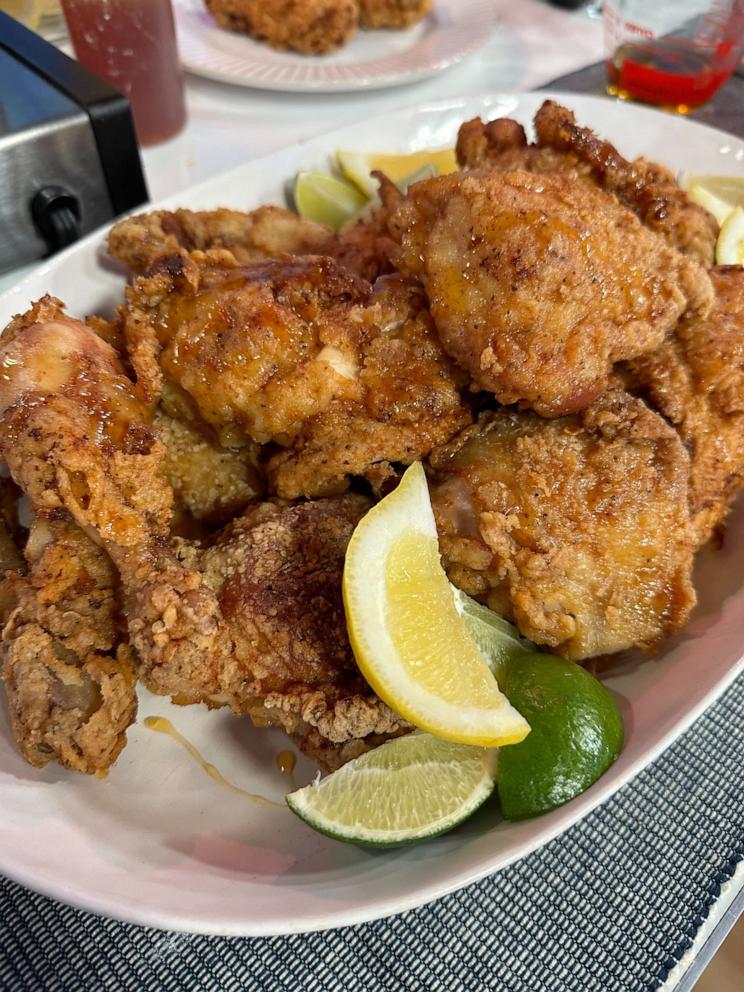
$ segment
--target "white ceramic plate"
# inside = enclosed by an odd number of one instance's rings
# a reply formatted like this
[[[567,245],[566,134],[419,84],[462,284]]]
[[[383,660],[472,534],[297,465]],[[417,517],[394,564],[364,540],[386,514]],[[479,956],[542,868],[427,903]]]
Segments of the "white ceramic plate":
[[[346,45],[326,55],[310,56],[276,50],[247,36],[221,29],[205,8],[203,0],[173,0],[182,63],[190,71],[220,81],[262,89],[302,92],[326,92],[388,87],[427,77],[456,63],[485,44],[496,26],[498,16],[494,0],[435,0],[432,12],[420,22],[403,31],[358,31]]]
[[[288,743],[279,731],[259,731],[229,713],[196,707],[180,708],[142,691],[139,720],[129,733],[129,743],[107,780],[99,782],[53,769],[38,772],[22,762],[11,741],[3,712],[0,723],[0,871],[28,885],[76,905],[140,923],[176,929],[234,935],[275,934],[351,924],[405,910],[490,874],[546,843],[618,789],[670,744],[736,676],[744,647],[744,503],[732,516],[723,550],[701,554],[697,577],[702,600],[689,627],[654,660],[631,658],[621,661],[605,680],[622,703],[628,738],[621,758],[593,788],[569,804],[542,817],[519,823],[499,823],[492,806],[452,833],[420,846],[386,853],[361,851],[316,834],[288,813],[258,807],[214,783],[172,740],[148,730],[141,723],[148,714],[165,714],[234,783],[279,801],[286,790],[274,758]],[[389,151],[439,147],[452,143],[460,122],[477,114],[493,117],[508,113],[528,122],[546,94],[458,99],[363,122],[251,163],[165,202],[195,208],[226,206],[249,209],[263,202],[283,202],[285,181],[301,169],[326,168],[337,147],[372,150],[375,135],[384,134]],[[645,154],[671,165],[701,173],[738,173],[744,168],[744,142],[688,120],[595,98],[557,95],[585,122],[618,143],[627,155]],[[103,258],[103,234],[98,232],[46,264],[0,298],[0,325],[46,291],[65,299],[73,316],[107,311],[121,298],[123,279]],[[297,784],[309,782],[315,769],[300,761]]]

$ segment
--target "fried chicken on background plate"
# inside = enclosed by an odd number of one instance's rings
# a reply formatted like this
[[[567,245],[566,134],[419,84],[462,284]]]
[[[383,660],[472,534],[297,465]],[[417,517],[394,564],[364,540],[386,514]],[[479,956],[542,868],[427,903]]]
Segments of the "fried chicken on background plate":
[[[401,247],[396,263],[403,274],[421,279],[430,302],[432,317],[445,350],[468,371],[475,385],[493,393],[501,404],[522,403],[546,417],[582,410],[606,390],[613,363],[638,356],[659,346],[688,308],[707,315],[714,299],[710,278],[699,262],[668,247],[662,238],[646,228],[610,194],[561,174],[501,173],[478,170],[425,180],[412,186],[389,221],[391,234]]]
[[[289,3],[285,0],[205,0],[206,7],[220,26],[229,30],[246,33],[278,50],[290,49],[305,54],[325,54],[344,44],[356,32],[359,16],[358,0],[293,0]]]

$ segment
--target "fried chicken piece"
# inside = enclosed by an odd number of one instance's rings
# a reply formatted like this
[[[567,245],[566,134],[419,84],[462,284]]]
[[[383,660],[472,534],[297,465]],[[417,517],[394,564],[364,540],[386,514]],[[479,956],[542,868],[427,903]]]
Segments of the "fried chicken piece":
[[[223,659],[220,675],[221,696],[212,698],[228,705],[236,712],[252,715],[260,725],[266,721],[280,725],[327,767],[353,756],[370,735],[391,735],[408,726],[375,696],[360,674],[348,641],[341,591],[344,554],[354,526],[371,505],[363,496],[351,495],[288,506],[280,501],[257,504],[232,524],[205,550],[183,543],[179,553],[180,560],[203,575],[206,586],[213,591],[232,638],[232,655]]]
[[[522,634],[570,659],[579,660],[632,647],[650,648],[685,622],[695,601],[691,578],[693,546],[689,531],[688,492],[689,457],[674,430],[640,401],[614,388],[580,414],[548,421],[528,412],[501,410],[483,416],[480,423],[431,456],[435,471],[432,497],[445,567],[453,582],[517,624]]]
[[[459,389],[464,380],[443,351],[435,335],[422,290],[394,275],[378,280],[370,304],[356,308],[353,318],[361,326],[359,370],[355,382],[358,392],[351,398],[334,400],[325,411],[307,420],[289,448],[274,455],[266,465],[273,491],[286,498],[342,492],[351,476],[367,476],[378,493],[386,479],[396,477],[390,462],[408,464],[427,455],[435,445],[444,443],[472,420],[471,413],[461,400]]]
[[[674,425],[691,456],[690,503],[695,542],[702,546],[725,518],[734,495],[744,483],[744,269],[736,266],[713,269],[711,274],[716,294],[716,307],[707,318],[689,317],[680,322],[672,335],[654,352],[630,362],[621,373],[626,386],[639,394]]]
[[[432,0],[357,0],[359,8],[359,22],[361,27],[367,29],[403,29],[423,19],[432,10]]]
[[[251,500],[262,494],[265,488],[262,476],[258,468],[258,445],[248,444],[236,449],[225,449],[192,422],[172,417],[159,408],[153,420],[153,431],[165,447],[164,470],[166,480],[173,491],[177,509],[188,512],[195,520],[214,525],[226,523],[244,509]]]
[[[128,307],[124,316],[127,345],[140,393],[148,402],[156,402],[166,381],[187,396],[197,416],[210,425],[227,448],[237,432],[258,442],[290,440],[307,418],[327,408],[334,398],[352,393],[358,353],[356,337],[347,319],[349,305],[367,299],[372,287],[324,257],[288,257],[241,266],[223,253],[179,253],[161,257],[146,275],[137,279],[127,292]]]
[[[294,734],[316,733],[334,744],[399,731],[402,722],[365,687],[341,632],[343,622],[340,583],[345,548],[354,525],[369,504],[359,497],[289,508],[261,505],[240,518],[206,551],[182,541],[177,556],[166,540],[171,497],[162,479],[163,448],[146,426],[144,413],[111,348],[84,325],[61,317],[21,328],[0,352],[0,438],[12,474],[30,496],[34,510],[42,515],[67,516],[99,542],[117,568],[130,643],[137,654],[140,678],[154,692],[171,695],[177,703],[204,702],[214,706],[230,705],[236,713],[267,712]]]
[[[501,403],[521,402],[545,416],[558,416],[585,408],[605,390],[613,363],[657,348],[687,308],[709,313],[714,296],[709,276],[697,261],[670,248],[610,195],[564,175],[472,171],[435,178],[414,185],[390,220],[391,233],[401,246],[397,264],[402,272],[423,280],[437,331],[446,351],[468,371],[477,387],[493,392]]]
[[[3,632],[2,669],[14,737],[26,761],[39,768],[54,760],[67,769],[104,777],[126,744],[126,730],[136,717],[135,672],[134,658],[122,634],[116,593],[117,579],[110,558],[75,525],[61,520],[34,519],[26,549],[29,575],[12,574],[6,578],[14,599],[14,609]]]
[[[220,26],[229,30],[246,33],[278,50],[290,49],[306,54],[325,54],[346,43],[356,31],[359,14],[356,0],[268,0],[205,0],[206,7]]]
[[[132,273],[141,274],[161,255],[171,255],[180,248],[188,251],[218,249],[227,249],[239,263],[247,263],[282,254],[332,254],[337,239],[330,227],[301,217],[285,208],[270,205],[260,207],[248,213],[225,209],[194,211],[183,209],[172,211],[158,210],[125,218],[114,225],[108,234],[108,250],[111,257],[123,263]]]
[[[549,99],[544,102],[535,117],[536,144],[528,144],[524,129],[514,120],[500,119],[486,124],[477,119],[464,123],[459,132],[456,151],[460,164],[468,168],[487,168],[505,172],[520,169],[540,174],[558,172],[586,179],[613,194],[647,226],[662,235],[671,247],[695,256],[706,266],[712,265],[718,228],[715,218],[689,198],[666,167],[641,159],[627,161],[610,142],[601,140],[590,129],[577,126],[574,113]]]

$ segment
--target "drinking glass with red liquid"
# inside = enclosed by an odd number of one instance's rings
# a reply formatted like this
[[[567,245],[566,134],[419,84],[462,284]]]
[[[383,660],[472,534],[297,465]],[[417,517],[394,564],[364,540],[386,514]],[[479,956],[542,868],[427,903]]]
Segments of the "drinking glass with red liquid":
[[[144,145],[154,144],[172,137],[181,130],[185,122],[184,84],[178,53],[171,0],[62,0],[62,6],[77,59],[90,70],[107,81],[129,99],[139,142]]]
[[[624,99],[635,99],[686,113],[705,103],[734,72],[744,53],[744,0],[605,0],[604,21],[609,93]]]

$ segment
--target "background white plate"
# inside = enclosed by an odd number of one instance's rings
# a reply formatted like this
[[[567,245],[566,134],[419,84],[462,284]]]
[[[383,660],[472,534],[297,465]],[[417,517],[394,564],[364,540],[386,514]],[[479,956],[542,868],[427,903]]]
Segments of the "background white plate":
[[[180,54],[184,66],[192,72],[228,83],[264,89],[301,92],[325,92],[388,87],[424,78],[455,64],[485,44],[496,26],[498,16],[494,0],[435,0],[432,12],[420,22],[403,31],[359,30],[346,45],[326,55],[314,56],[278,51],[247,36],[219,28],[205,7],[203,0],[174,0]]]
[[[0,871],[21,882],[80,906],[147,925],[233,935],[273,934],[346,925],[402,911],[485,876],[546,843],[619,788],[665,748],[720,693],[742,667],[744,641],[744,503],[730,520],[724,549],[701,554],[697,582],[702,600],[689,627],[655,659],[625,658],[605,679],[622,704],[627,734],[625,751],[605,776],[583,796],[543,817],[519,823],[499,823],[492,805],[452,833],[421,846],[386,853],[361,851],[316,835],[287,812],[262,809],[215,784],[172,740],[143,728],[141,719],[150,714],[165,714],[233,782],[278,800],[286,790],[273,759],[288,744],[281,732],[253,730],[248,721],[198,707],[180,708],[142,691],[139,720],[129,733],[129,745],[104,783],[52,769],[39,772],[24,764],[11,742],[4,711],[0,715]],[[428,106],[357,124],[243,166],[165,203],[202,208],[224,205],[241,209],[284,200],[284,182],[301,169],[326,168],[336,147],[379,150],[380,133],[390,151],[451,145],[460,122],[477,114],[489,117],[510,113],[527,123],[547,94],[519,96],[490,95]],[[672,166],[697,172],[731,174],[744,170],[744,142],[691,121],[603,99],[557,94],[585,122],[618,143],[626,155],[646,154]],[[121,298],[123,279],[103,257],[104,234],[98,232],[44,265],[0,299],[0,325],[46,291],[65,299],[73,316],[107,311]],[[314,770],[307,762],[299,762],[298,784],[309,782]]]

